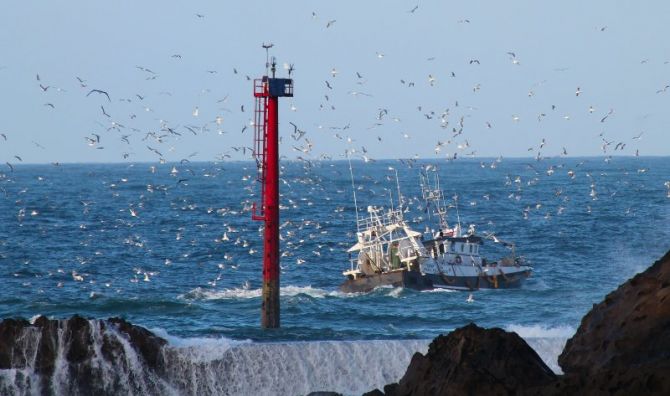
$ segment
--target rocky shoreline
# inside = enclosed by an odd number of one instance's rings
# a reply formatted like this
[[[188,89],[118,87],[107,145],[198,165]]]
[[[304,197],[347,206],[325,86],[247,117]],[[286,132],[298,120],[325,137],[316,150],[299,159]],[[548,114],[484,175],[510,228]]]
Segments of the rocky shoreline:
[[[427,355],[415,354],[405,374],[398,383],[386,385],[383,391],[375,389],[365,396],[477,395],[670,395],[670,251],[645,271],[635,276],[610,293],[585,316],[575,334],[567,343],[558,360],[564,375],[555,375],[519,335],[499,329],[483,329],[471,324],[435,339],[431,344]]]
[[[558,360],[564,374],[556,375],[518,334],[498,329],[484,329],[471,324],[434,339],[425,355],[418,353],[414,354],[405,375],[396,383],[370,391],[366,395],[554,395],[655,395],[670,394],[670,259],[670,251],[665,256],[609,294],[584,317],[576,333],[566,344]],[[4,319],[0,326],[0,394],[75,395],[101,395],[134,394],[159,395],[171,393],[193,394],[195,388],[188,381],[180,379],[166,363],[177,358],[166,347],[167,341],[145,329],[118,318],[103,320],[89,320],[76,315],[69,319],[51,320],[41,316],[31,322],[21,319]],[[225,371],[229,362],[221,361],[221,369]],[[210,388],[211,395],[218,391]]]

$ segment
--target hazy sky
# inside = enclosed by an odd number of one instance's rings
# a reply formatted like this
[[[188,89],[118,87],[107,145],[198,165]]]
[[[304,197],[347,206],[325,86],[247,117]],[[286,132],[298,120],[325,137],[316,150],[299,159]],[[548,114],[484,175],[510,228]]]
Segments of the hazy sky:
[[[569,155],[670,155],[670,40],[670,2],[576,1],[546,2],[532,1],[343,1],[333,2],[299,1],[263,2],[204,1],[182,2],[124,1],[6,1],[0,14],[0,87],[0,134],[0,161],[28,163],[158,161],[160,152],[167,161],[248,158],[239,147],[252,146],[252,79],[264,73],[265,53],[260,44],[274,42],[271,52],[281,65],[294,63],[295,97],[280,99],[281,152],[288,157],[318,158],[323,155],[339,158],[347,147],[374,159],[418,157],[437,160],[457,156],[558,156],[565,150]],[[308,133],[295,142],[289,120]],[[96,92],[86,96],[92,88],[107,91],[111,100]]]

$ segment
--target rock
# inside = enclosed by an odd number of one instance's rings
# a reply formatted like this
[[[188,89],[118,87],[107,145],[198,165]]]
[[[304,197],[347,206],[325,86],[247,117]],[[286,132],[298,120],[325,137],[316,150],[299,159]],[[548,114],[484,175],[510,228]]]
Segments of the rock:
[[[424,356],[418,352],[414,355],[406,373],[398,384],[385,387],[385,394],[389,396],[420,395],[444,395],[487,394],[508,395],[517,394],[522,390],[550,384],[556,377],[532,348],[518,335],[497,328],[491,329],[484,329],[471,324],[456,330],[445,336],[439,336],[430,344],[428,353]]]
[[[168,342],[162,338],[155,335],[143,327],[136,326],[120,318],[109,318],[108,323],[114,324],[119,331],[127,335],[133,348],[137,350],[143,358],[148,367],[155,370],[161,369],[161,351],[163,346]]]
[[[623,284],[616,290],[609,294],[584,317],[575,335],[567,342],[563,352],[559,357],[559,362],[566,376],[562,380],[562,386],[581,386],[583,390],[603,390],[610,394],[670,394],[670,321],[670,251],[645,271],[637,275]]]
[[[375,389],[369,392],[364,393],[362,396],[384,396],[384,392],[383,392],[378,389]]]
[[[24,328],[29,325],[29,322],[23,319],[5,319],[0,325],[0,369],[8,369],[12,368],[12,365],[20,359],[17,355],[17,351],[14,347],[16,341],[22,333]],[[25,360],[18,362],[20,366],[25,366]]]
[[[68,320],[51,320],[43,316],[38,317],[32,325],[26,320],[5,319],[0,324],[0,369],[14,369],[19,371],[15,377],[0,377],[0,390],[14,394],[34,393],[33,389],[39,389],[41,394],[85,394],[108,395],[120,393],[163,394],[160,382],[151,380],[153,374],[159,374],[161,366],[161,349],[168,342],[144,329],[117,318],[106,321],[86,319],[75,315]]]

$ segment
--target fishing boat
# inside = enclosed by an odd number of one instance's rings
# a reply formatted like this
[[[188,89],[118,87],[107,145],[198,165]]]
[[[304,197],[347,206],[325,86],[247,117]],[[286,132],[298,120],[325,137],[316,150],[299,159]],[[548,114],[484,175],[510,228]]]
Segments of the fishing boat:
[[[368,216],[358,220],[357,243],[347,251],[355,256],[350,258],[351,268],[342,274],[347,278],[340,288],[344,292],[368,292],[379,286],[409,287],[420,290],[433,289],[433,282],[422,270],[422,263],[429,259],[427,251],[420,238],[422,234],[411,229],[403,219],[403,213],[401,209],[386,211],[382,208],[367,206]]]
[[[422,195],[429,213],[433,213],[438,218],[438,229],[429,232],[427,238],[420,232],[413,230],[403,218],[402,200],[399,193],[399,208],[387,210],[368,205],[366,217],[359,219],[357,214],[357,241],[348,251],[350,255],[350,268],[342,273],[347,278],[339,288],[344,292],[368,292],[379,286],[403,287],[419,290],[443,289],[466,290],[509,288],[519,287],[524,279],[531,275],[532,267],[525,265],[523,258],[516,256],[514,244],[502,241],[492,234],[482,237],[475,234],[475,226],[470,226],[467,232],[463,233],[460,222],[450,228],[446,220],[447,206],[437,178],[436,188],[431,188],[427,175],[422,175]],[[495,261],[490,261],[480,255],[480,248],[487,238],[510,249],[512,254]]]

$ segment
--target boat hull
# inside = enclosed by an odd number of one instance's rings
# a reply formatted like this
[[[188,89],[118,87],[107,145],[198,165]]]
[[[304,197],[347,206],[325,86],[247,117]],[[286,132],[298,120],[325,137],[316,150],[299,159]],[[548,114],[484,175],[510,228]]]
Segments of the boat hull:
[[[440,288],[456,290],[464,290],[469,291],[483,289],[501,289],[516,288],[520,287],[523,281],[530,276],[531,272],[529,269],[524,271],[518,271],[507,273],[500,272],[490,276],[483,273],[479,275],[471,276],[452,276],[445,274],[425,274],[424,276],[429,278],[434,288]]]
[[[439,274],[424,274],[417,271],[411,271],[403,270],[369,275],[355,279],[347,279],[340,287],[341,291],[347,293],[363,293],[371,291],[376,287],[387,286],[407,288],[417,290],[448,289],[469,291],[483,289],[499,289],[516,288],[520,286],[524,279],[528,278],[531,273],[531,269],[513,271],[498,271],[491,275],[486,273],[470,276]]]
[[[347,279],[340,287],[341,291],[347,293],[363,293],[371,291],[376,287],[387,286],[409,288],[417,290],[428,290],[433,289],[433,284],[430,278],[417,271],[398,270],[400,271],[394,271],[364,276],[356,279]]]

